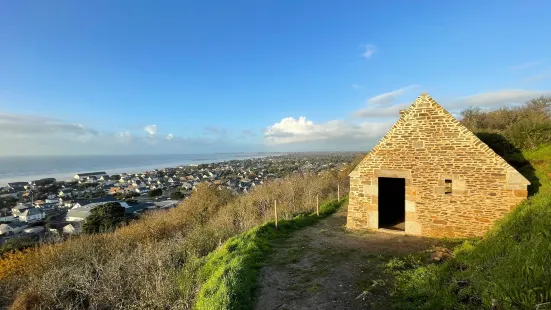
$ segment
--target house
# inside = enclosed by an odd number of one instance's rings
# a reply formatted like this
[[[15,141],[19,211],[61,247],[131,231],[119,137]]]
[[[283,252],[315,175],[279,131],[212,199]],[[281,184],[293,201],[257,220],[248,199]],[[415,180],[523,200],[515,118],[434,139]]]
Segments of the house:
[[[109,175],[105,174],[106,175],[101,175],[99,178],[100,181],[109,181],[110,178]]]
[[[13,215],[9,214],[0,213],[0,223],[6,223],[11,222],[16,220],[16,219]]]
[[[12,208],[12,212],[13,216],[17,217],[26,210],[34,207],[29,203],[20,203],[13,207]]]
[[[108,192],[109,195],[112,195],[122,192],[122,191],[121,187],[111,187]]]
[[[64,197],[60,197],[59,200],[59,206],[62,207],[72,207],[73,203],[73,200],[70,198]]]
[[[66,216],[66,221],[71,222],[80,222],[85,221],[87,217],[91,214],[90,212],[92,208],[90,207],[84,207],[78,206],[80,207],[74,207],[69,210]]]
[[[154,203],[150,202],[139,202],[141,203],[134,204],[128,208],[125,209],[125,214],[138,214],[147,210],[155,209],[156,207]]]
[[[406,234],[434,237],[458,237],[481,236],[497,221],[527,197],[527,186],[531,183],[458,121],[427,94],[421,94],[408,109],[402,110],[398,121],[356,167],[350,174],[350,188],[347,227],[351,229],[376,229],[385,228],[401,230]]]
[[[135,189],[135,192],[141,194],[143,194],[149,192],[149,189],[146,187],[139,187]]]
[[[31,233],[36,233],[43,232],[45,230],[44,226],[32,226],[34,227],[30,227],[23,229],[23,232],[26,233],[30,234]]]
[[[81,232],[82,231],[82,227],[81,223],[77,222],[73,222],[75,223],[70,223],[64,226],[63,225],[62,232],[65,234],[77,234]]]
[[[99,172],[81,173],[75,174],[74,179],[79,180],[86,178],[93,177],[97,179],[97,178],[101,178],[103,176],[107,176],[107,174],[106,173],[102,171],[103,172]]]
[[[23,222],[34,222],[39,221],[45,218],[45,212],[38,208],[29,208],[19,215],[19,220]]]
[[[59,200],[55,200],[54,202],[47,202],[35,205],[35,208],[37,208],[44,211],[47,211],[56,209],[59,204]]]
[[[0,235],[16,234],[20,233],[27,227],[28,227],[27,223],[17,222],[11,222],[13,223],[1,224],[0,225]]]
[[[110,196],[92,199],[82,200],[78,200],[74,205],[68,212],[66,216],[66,220],[70,222],[79,222],[83,221],[91,214],[91,210],[101,205],[108,203],[116,203],[120,204],[123,208],[127,208],[130,206],[126,202],[117,200]]]
[[[119,201],[111,196],[105,196],[107,197],[89,199],[77,200],[72,209],[83,207],[93,208],[100,205],[113,202],[119,203],[120,204],[125,208],[129,206],[125,203],[127,202]]]
[[[29,183],[27,182],[10,182],[12,183],[8,183],[8,187],[13,190],[16,191],[21,191],[25,189],[25,187],[29,185]]]

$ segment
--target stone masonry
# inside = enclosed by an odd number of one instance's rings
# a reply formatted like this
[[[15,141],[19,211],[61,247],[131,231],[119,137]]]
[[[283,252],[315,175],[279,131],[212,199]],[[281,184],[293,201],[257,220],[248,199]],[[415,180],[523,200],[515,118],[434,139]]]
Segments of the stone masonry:
[[[378,229],[378,177],[404,178],[406,186],[405,216],[405,234],[433,237],[458,237],[479,236],[491,228],[494,222],[502,217],[527,197],[527,186],[531,183],[459,122],[428,95],[423,92],[408,109],[402,110],[398,121],[350,174],[350,196],[347,220],[347,227],[351,229]]]

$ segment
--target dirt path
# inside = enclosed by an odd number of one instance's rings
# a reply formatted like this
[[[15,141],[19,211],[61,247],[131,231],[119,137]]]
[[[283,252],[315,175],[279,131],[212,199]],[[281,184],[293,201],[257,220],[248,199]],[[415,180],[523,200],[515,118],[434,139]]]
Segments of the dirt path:
[[[381,266],[394,257],[422,251],[442,242],[434,240],[383,233],[348,233],[344,228],[346,221],[346,208],[342,208],[339,212],[313,226],[300,230],[285,243],[277,246],[275,251],[260,272],[258,281],[259,285],[257,292],[255,309],[269,310],[276,309],[383,309],[390,307],[387,300],[391,280]]]

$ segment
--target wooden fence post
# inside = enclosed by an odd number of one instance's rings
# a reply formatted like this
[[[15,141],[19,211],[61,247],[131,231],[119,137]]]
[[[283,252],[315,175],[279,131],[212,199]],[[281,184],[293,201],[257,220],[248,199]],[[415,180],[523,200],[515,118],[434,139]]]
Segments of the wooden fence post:
[[[319,194],[317,194],[316,197],[316,211],[318,217],[319,215]]]
[[[338,185],[337,200],[340,201],[340,184],[338,184]]]
[[[274,204],[275,220],[275,227],[277,230],[278,222],[277,206],[277,200],[274,200]]]

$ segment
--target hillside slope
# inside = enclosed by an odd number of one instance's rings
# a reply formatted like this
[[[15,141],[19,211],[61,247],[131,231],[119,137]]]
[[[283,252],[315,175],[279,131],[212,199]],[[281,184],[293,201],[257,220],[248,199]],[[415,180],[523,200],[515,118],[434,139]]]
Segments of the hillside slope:
[[[498,223],[494,227],[483,239],[467,241],[455,249],[456,257],[442,265],[422,265],[412,269],[395,272],[398,278],[395,299],[395,307],[406,309],[452,309],[508,308],[523,309],[551,309],[551,217],[551,183],[547,174],[551,171],[551,146],[545,145],[533,151],[526,151],[506,159],[511,162],[533,182],[530,191],[534,194]]]

